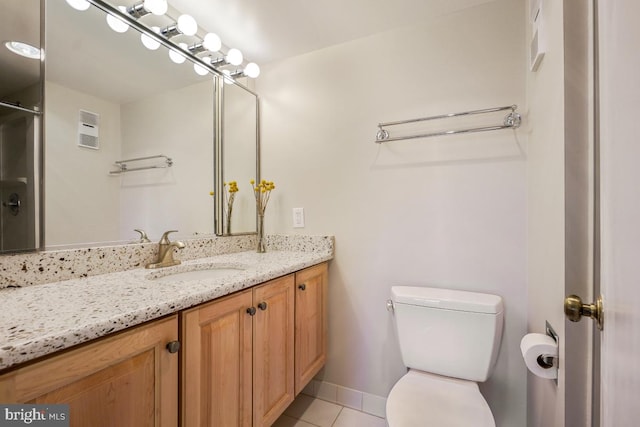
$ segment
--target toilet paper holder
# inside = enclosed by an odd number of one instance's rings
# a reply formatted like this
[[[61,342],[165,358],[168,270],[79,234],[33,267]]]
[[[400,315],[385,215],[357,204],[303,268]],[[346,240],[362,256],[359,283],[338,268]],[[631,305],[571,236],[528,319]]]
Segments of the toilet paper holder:
[[[525,335],[521,340],[520,347],[525,364],[527,368],[533,375],[546,379],[553,379],[557,383],[559,363],[558,336],[548,322],[546,322],[545,329],[545,333],[536,333],[532,332]]]
[[[537,361],[539,366],[545,369],[558,368],[558,357],[554,355],[546,355],[545,354],[538,356]],[[557,344],[558,342],[558,336],[547,320],[545,326],[545,331],[546,335],[552,337]],[[557,383],[557,378],[555,380]]]
[[[557,359],[558,358],[553,355],[541,355],[537,357],[537,362],[539,366],[545,369],[550,369],[557,365]]]

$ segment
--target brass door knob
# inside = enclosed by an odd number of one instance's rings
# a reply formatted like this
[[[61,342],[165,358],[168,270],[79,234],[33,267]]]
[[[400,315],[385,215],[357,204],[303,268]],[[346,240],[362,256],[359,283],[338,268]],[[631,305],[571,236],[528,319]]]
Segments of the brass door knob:
[[[564,312],[568,319],[573,322],[578,322],[584,316],[594,319],[596,321],[598,329],[602,331],[604,317],[602,296],[600,296],[594,303],[588,304],[584,304],[579,296],[573,295],[565,297],[564,306]]]

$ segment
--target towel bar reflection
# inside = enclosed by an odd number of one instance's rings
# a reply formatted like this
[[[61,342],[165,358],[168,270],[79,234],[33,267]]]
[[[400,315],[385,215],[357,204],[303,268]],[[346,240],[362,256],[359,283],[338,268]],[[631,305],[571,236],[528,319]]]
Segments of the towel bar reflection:
[[[508,106],[454,113],[392,122],[379,123],[375,142],[379,143],[403,140],[423,138],[467,133],[491,131],[505,129],[514,129],[519,127],[521,123],[521,115],[516,112],[517,104]],[[395,137],[391,137],[388,131],[384,127],[427,121],[451,118],[456,117],[490,113],[502,111],[511,110],[505,117],[501,125],[487,126],[450,130]]]
[[[109,174],[112,175],[117,175],[122,174],[128,172],[144,170],[151,169],[166,168],[171,167],[173,163],[172,159],[164,155],[156,155],[152,156],[121,160],[114,162],[118,170],[110,171]],[[153,159],[165,159],[161,164],[153,165],[149,165],[131,168],[128,165],[128,163],[148,160],[152,160]]]

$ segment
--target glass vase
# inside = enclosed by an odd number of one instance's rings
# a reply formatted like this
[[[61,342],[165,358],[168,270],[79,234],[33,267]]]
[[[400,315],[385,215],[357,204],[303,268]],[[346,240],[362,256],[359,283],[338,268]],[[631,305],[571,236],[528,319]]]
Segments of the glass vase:
[[[225,235],[231,235],[231,218],[232,208],[230,205],[227,211],[225,226]]]
[[[264,238],[264,215],[258,215],[257,230],[257,251],[258,253],[262,253],[266,252],[266,248]]]

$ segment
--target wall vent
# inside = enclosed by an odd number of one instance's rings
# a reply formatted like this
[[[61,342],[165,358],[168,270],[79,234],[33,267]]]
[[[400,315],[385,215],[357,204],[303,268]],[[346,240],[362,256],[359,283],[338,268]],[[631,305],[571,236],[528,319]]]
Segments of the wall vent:
[[[99,149],[99,115],[85,110],[80,110],[79,113],[78,142],[78,146],[93,149]]]

